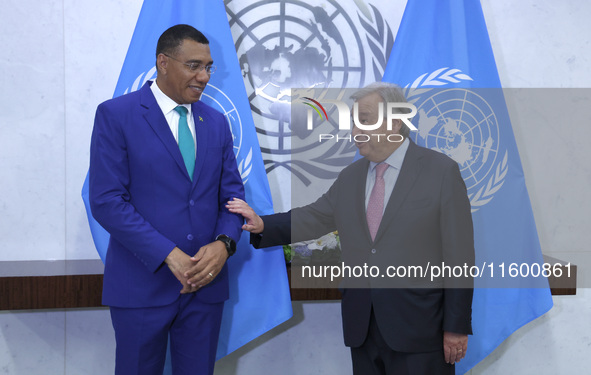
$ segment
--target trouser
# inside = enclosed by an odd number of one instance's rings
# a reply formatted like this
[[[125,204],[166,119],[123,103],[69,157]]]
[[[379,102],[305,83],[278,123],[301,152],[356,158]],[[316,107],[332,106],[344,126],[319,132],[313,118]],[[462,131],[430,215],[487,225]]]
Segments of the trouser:
[[[170,349],[172,365],[174,375],[212,375],[213,371],[223,308],[223,303],[207,304],[196,298],[195,293],[180,295],[178,299],[170,305],[144,308],[130,308],[110,307],[112,321],[115,332],[116,344],[116,375],[162,375],[165,361],[168,341],[170,335]]]
[[[445,362],[443,350],[443,341],[441,344],[441,350],[429,352],[410,353],[393,351],[387,344],[380,333],[372,308],[368,333],[366,340],[362,346],[355,348],[351,348],[353,371],[354,375],[451,375],[455,374],[455,366]]]

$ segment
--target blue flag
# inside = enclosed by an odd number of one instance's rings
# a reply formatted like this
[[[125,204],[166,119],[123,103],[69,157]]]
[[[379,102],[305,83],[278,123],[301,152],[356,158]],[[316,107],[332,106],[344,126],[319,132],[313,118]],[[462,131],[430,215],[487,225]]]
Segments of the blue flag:
[[[139,89],[147,81],[156,77],[155,53],[158,37],[168,28],[177,24],[189,24],[203,32],[210,42],[211,55],[217,68],[201,98],[203,102],[224,113],[231,127],[234,140],[234,148],[238,165],[245,187],[247,202],[260,214],[273,214],[272,200],[249,104],[224,5],[223,0],[204,1],[188,0],[145,0],[143,4],[122,70],[115,90],[114,97]],[[217,360],[288,319],[292,316],[291,301],[284,256],[281,248],[254,250],[249,243],[249,234],[245,232],[239,242],[236,254],[228,260],[230,280],[230,298],[225,304],[217,353]],[[101,259],[105,260],[109,235],[93,218],[88,204],[88,175],[82,193],[94,242]]]
[[[409,0],[382,80],[402,85],[409,101],[415,104],[419,113],[412,121],[419,130],[410,134],[419,145],[445,153],[458,162],[467,187],[472,207],[475,237],[476,263],[487,277],[476,280],[473,304],[473,335],[469,339],[467,356],[455,366],[458,374],[465,373],[489,354],[503,341],[517,329],[548,311],[552,306],[552,300],[546,279],[508,278],[509,263],[526,264],[525,269],[543,263],[541,250],[519,156],[511,126],[482,10],[479,0]]]

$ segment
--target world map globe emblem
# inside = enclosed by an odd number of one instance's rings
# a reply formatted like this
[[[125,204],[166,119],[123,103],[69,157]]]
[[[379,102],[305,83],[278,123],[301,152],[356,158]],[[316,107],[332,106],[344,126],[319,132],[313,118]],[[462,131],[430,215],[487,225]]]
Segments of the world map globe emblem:
[[[430,149],[446,154],[458,163],[469,193],[473,195],[475,190],[481,189],[483,184],[489,183],[491,175],[495,173],[494,169],[498,162],[499,148],[499,131],[497,118],[492,108],[484,98],[473,90],[457,88],[436,90],[436,93],[417,104],[417,115],[413,122],[419,130],[412,135],[418,144]]]
[[[293,148],[288,138],[294,136],[305,137],[291,127],[291,101],[297,99],[291,97],[291,88],[321,89],[331,87],[360,87],[365,80],[366,72],[364,66],[365,55],[362,42],[362,35],[357,29],[351,17],[340,4],[333,0],[329,0],[318,6],[299,0],[277,0],[252,2],[233,2],[228,10],[229,22],[233,33],[236,37],[235,46],[239,54],[239,63],[243,73],[255,124],[266,123],[265,128],[256,129],[268,139],[261,144],[261,152],[279,155],[288,155],[304,151],[310,147],[298,150]]]

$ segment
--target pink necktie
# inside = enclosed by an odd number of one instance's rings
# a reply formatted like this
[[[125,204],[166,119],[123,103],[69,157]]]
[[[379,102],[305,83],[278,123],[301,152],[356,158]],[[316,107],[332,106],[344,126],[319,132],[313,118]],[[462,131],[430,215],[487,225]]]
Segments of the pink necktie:
[[[375,183],[371,192],[366,213],[367,220],[372,240],[374,240],[380,224],[383,214],[385,190],[385,184],[383,176],[389,165],[385,163],[380,163],[375,167],[376,171],[376,176]]]

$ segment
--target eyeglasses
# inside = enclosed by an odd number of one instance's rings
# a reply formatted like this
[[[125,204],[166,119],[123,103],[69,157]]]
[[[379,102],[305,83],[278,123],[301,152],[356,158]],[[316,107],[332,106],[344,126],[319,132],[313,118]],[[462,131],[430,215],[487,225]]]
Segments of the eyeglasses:
[[[206,73],[209,75],[213,74],[216,70],[218,68],[214,65],[205,65],[199,62],[195,62],[187,63],[181,61],[173,57],[163,53],[165,56],[182,64],[188,67],[191,72],[195,73],[200,72],[205,69]]]

